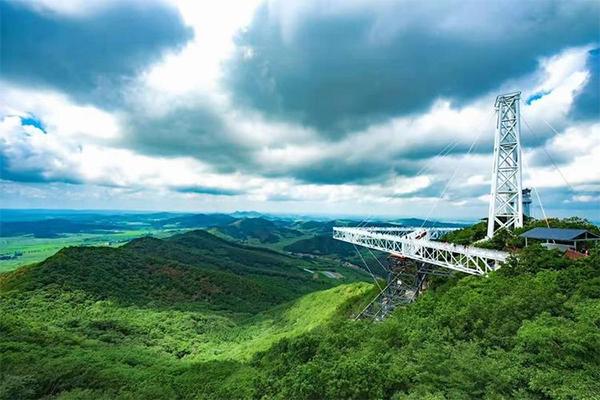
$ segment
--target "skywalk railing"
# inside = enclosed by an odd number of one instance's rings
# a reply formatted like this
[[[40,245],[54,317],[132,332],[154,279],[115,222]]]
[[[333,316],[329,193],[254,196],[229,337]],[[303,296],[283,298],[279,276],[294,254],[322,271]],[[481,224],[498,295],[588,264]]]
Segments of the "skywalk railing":
[[[484,249],[472,246],[466,246],[434,241],[453,229],[449,228],[410,228],[406,227],[390,228],[367,227],[363,228],[353,227],[333,227],[333,238],[339,240],[361,246],[385,252],[401,257],[405,257],[453,270],[475,275],[484,275],[499,268],[507,259],[510,253],[500,251]]]

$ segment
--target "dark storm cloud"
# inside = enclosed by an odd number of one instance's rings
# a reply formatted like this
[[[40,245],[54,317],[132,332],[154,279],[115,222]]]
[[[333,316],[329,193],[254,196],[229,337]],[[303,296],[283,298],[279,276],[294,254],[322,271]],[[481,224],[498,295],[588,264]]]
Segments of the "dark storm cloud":
[[[431,105],[433,100],[441,96],[460,102],[485,93],[508,79],[521,76],[534,70],[540,57],[554,54],[566,47],[596,42],[599,38],[598,2],[512,1],[493,3],[477,1],[468,1],[439,3],[440,7],[431,7],[426,3],[394,3],[390,6],[366,6],[335,14],[315,11],[312,15],[300,17],[293,29],[286,27],[270,7],[264,6],[258,11],[251,26],[238,38],[238,53],[228,65],[226,82],[241,104],[261,110],[267,115],[301,122],[335,136],[392,116],[421,111]],[[391,27],[388,31],[381,32],[382,26]]]
[[[422,172],[431,158],[440,155],[445,157],[467,153],[470,143],[456,143],[452,145],[432,144],[425,146],[421,144],[382,154],[361,153],[354,150],[348,157],[340,156],[339,151],[330,153],[325,144],[320,159],[302,164],[294,163],[262,164],[256,154],[262,149],[251,143],[245,143],[239,139],[239,133],[231,132],[222,116],[206,104],[198,103],[178,107],[167,113],[156,117],[131,113],[125,125],[130,129],[124,138],[126,146],[149,155],[170,157],[189,156],[211,165],[217,172],[224,173],[241,172],[257,174],[270,178],[293,178],[302,183],[317,184],[369,184],[383,182],[396,175],[407,176]],[[492,139],[486,140],[480,139],[478,145],[471,149],[471,154],[481,153],[486,154],[492,151]]]
[[[587,65],[590,75],[590,76],[585,86],[575,99],[575,101],[572,107],[572,117],[579,119],[596,119],[600,118],[600,48],[595,49],[590,51],[588,55]]]
[[[414,198],[438,198],[442,192],[444,187],[444,182],[432,182],[429,186],[413,191],[405,193],[399,193],[390,197],[397,198],[405,198],[409,199]]]
[[[191,38],[192,32],[187,28],[176,10],[155,1],[134,4],[125,2],[111,5],[90,15],[74,17],[50,13],[38,13],[16,2],[0,1],[0,36],[2,40],[0,54],[2,77],[29,86],[49,86],[67,92],[82,101],[112,102],[118,99],[120,85],[131,79],[144,67],[160,58],[165,50],[176,48]]]
[[[305,183],[330,184],[356,183],[365,184],[378,182],[391,174],[392,168],[388,160],[355,160],[357,161],[334,159],[325,159],[316,163],[312,163],[296,168],[290,168],[286,173]]]
[[[126,125],[129,131],[123,144],[131,148],[149,155],[173,157],[180,156],[189,156],[212,165],[217,171],[225,173],[233,172],[251,163],[250,149],[240,144],[239,140],[229,135],[228,129],[222,116],[205,104],[189,104],[175,109],[166,114],[155,117],[148,115],[140,115],[134,112],[130,114]]]
[[[190,186],[186,187],[176,188],[175,191],[182,193],[205,194],[214,195],[229,196],[233,196],[242,194],[245,192],[238,190],[232,190],[203,186]]]
[[[449,157],[464,154],[469,150],[470,145],[466,143],[459,143],[451,146],[431,145],[405,149],[381,155],[367,153],[358,158],[326,157],[319,161],[300,166],[291,167],[284,172],[306,183],[331,184],[344,184],[348,183],[361,184],[379,183],[387,180],[394,176],[407,176],[426,175],[428,171],[428,165],[433,157],[438,156]],[[471,154],[488,154],[493,148],[493,143],[482,141],[481,145],[471,149]]]
[[[406,155],[393,154],[379,157],[366,155],[361,158],[325,157],[318,161],[299,166],[291,166],[275,174],[266,173],[267,176],[279,177],[291,176],[303,183],[330,184],[359,184],[363,185],[380,183],[388,180],[396,176],[414,176],[418,173],[424,174],[429,157],[436,155],[439,151],[421,151],[417,157],[411,153]]]
[[[0,147],[0,180],[10,181],[32,183],[60,182],[65,183],[81,183],[81,181],[70,176],[62,175],[57,177],[49,176],[46,173],[45,165],[33,165],[30,163],[25,167],[19,163],[24,161],[23,159],[18,159],[14,160],[4,153],[4,149]],[[31,155],[25,155],[25,161],[27,161],[26,158]]]

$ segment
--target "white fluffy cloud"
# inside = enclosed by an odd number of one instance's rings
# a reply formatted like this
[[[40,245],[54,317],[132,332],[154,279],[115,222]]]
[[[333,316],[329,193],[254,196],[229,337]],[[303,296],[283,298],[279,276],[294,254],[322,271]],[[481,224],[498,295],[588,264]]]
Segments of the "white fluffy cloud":
[[[576,125],[568,128],[551,139],[541,147],[533,151],[541,154],[549,159],[549,164],[543,166],[529,167],[525,183],[537,187],[566,187],[577,198],[577,191],[583,196],[591,187],[600,185],[600,169],[597,164],[600,159],[600,123],[595,122]],[[552,156],[550,151],[557,151],[568,154],[568,161],[559,164]],[[525,161],[530,154],[526,153]]]

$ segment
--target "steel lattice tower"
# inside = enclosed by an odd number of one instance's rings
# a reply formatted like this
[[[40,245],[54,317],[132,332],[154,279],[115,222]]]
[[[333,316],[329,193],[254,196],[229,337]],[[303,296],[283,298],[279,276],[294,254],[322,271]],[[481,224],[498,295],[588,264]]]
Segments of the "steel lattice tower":
[[[497,124],[495,136],[494,157],[494,163],[492,175],[491,195],[488,224],[487,236],[491,238],[499,229],[513,229],[523,226],[522,199],[522,177],[520,133],[520,92],[497,96],[495,105],[497,116]]]

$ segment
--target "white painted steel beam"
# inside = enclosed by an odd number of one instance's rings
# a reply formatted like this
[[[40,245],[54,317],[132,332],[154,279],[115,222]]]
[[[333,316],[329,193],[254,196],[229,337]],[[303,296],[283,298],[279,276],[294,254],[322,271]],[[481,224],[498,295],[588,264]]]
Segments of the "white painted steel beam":
[[[385,228],[367,227],[363,228],[353,227],[333,227],[333,238],[338,240],[389,253],[396,256],[409,258],[445,268],[474,275],[484,275],[499,268],[501,263],[505,262],[510,254],[506,252],[486,249],[470,246],[464,246],[434,241],[453,229],[443,228]]]

